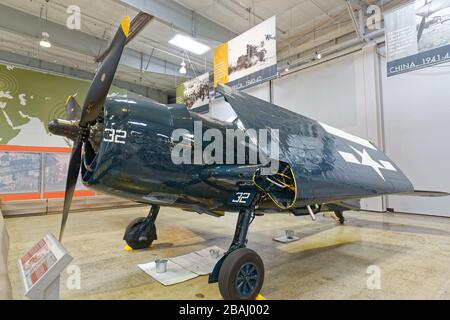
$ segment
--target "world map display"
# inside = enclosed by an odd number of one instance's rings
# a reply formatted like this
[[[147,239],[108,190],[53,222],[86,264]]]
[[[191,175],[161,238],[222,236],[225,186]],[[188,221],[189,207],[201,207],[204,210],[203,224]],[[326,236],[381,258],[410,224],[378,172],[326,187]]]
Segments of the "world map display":
[[[60,76],[22,69],[16,67],[0,65],[0,144],[7,145],[58,147],[70,147],[70,141],[50,134],[46,124],[51,120],[57,118],[66,119],[64,105],[69,95],[75,95],[78,102],[82,104],[90,84],[89,81],[78,80]],[[125,90],[113,87],[109,94],[126,94]]]
[[[48,130],[47,123],[54,118],[66,119],[65,103],[69,95],[75,95],[77,101],[82,104],[91,82],[18,68],[13,66],[0,65],[0,199],[2,195],[19,194],[29,194],[33,193],[42,194],[64,190],[68,162],[70,154],[66,151],[56,152],[52,148],[64,150],[71,147],[71,141],[51,134]],[[108,94],[112,95],[125,95],[127,91],[113,86]],[[83,186],[79,183],[76,190],[83,189]],[[20,145],[20,153],[14,150]]]

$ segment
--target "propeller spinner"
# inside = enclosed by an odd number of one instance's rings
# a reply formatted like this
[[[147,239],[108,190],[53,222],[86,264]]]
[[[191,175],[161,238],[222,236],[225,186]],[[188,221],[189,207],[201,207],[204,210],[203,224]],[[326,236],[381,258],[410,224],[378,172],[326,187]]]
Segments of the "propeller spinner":
[[[106,57],[100,67],[97,71],[86,96],[81,112],[78,116],[76,110],[80,109],[74,97],[69,97],[66,103],[66,110],[68,110],[69,120],[54,119],[48,125],[49,131],[54,134],[68,138],[74,141],[73,147],[70,159],[66,185],[62,220],[59,240],[62,241],[63,236],[72,200],[81,166],[82,154],[82,147],[89,137],[90,128],[94,125],[103,112],[103,106],[110,88],[126,43],[130,29],[130,18],[127,16],[122,19],[121,25],[114,38],[111,44]]]

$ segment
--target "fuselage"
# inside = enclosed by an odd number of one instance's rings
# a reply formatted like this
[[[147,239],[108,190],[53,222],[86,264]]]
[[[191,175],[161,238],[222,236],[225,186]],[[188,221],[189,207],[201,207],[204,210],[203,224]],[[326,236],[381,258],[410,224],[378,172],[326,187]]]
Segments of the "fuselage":
[[[257,208],[262,211],[288,211],[316,204],[323,205],[383,195],[409,192],[414,190],[410,182],[397,166],[382,152],[369,142],[313,120],[268,103],[246,95],[237,94],[225,97],[239,115],[238,121],[231,124],[211,120],[190,112],[185,105],[165,105],[146,100],[117,97],[107,99],[104,106],[104,122],[102,126],[102,139],[99,145],[92,149],[90,142],[85,143],[82,170],[82,177],[85,185],[100,192],[114,195],[142,203],[176,207],[186,210],[222,216],[225,211],[239,211],[238,207],[230,205],[230,196],[243,188],[262,189],[268,197]],[[230,130],[248,132],[252,127],[251,122],[258,131],[262,128],[273,128],[279,131],[279,153],[280,170],[285,166],[291,179],[285,180],[285,185],[277,189],[277,183],[263,187],[256,181],[263,164],[249,160],[208,164],[194,161],[179,163],[173,160],[174,149],[181,142],[174,139],[173,131],[184,130],[182,143],[192,149],[200,136],[200,152],[207,147],[203,139],[206,131],[215,131],[224,135]],[[245,155],[251,149],[262,149],[261,140],[252,144],[246,137],[235,145],[245,145]],[[263,175],[263,180],[270,181],[287,174],[279,171],[273,178]],[[229,155],[228,146],[223,145],[224,157]],[[197,131],[200,122],[202,131]],[[195,158],[194,150],[190,157]]]
[[[236,190],[236,184],[233,178],[220,180],[211,178],[210,173],[207,180],[203,178],[203,173],[213,171],[216,177],[224,176],[228,178],[226,170],[214,165],[208,166],[196,164],[175,164],[172,160],[172,151],[175,144],[171,136],[175,129],[186,129],[190,134],[190,138],[194,136],[194,121],[202,121],[204,131],[211,128],[222,131],[235,126],[201,118],[189,112],[185,105],[165,105],[150,101],[115,97],[105,102],[103,139],[96,154],[89,145],[85,146],[84,163],[82,170],[83,181],[86,186],[97,191],[129,199],[136,202],[176,207],[187,210],[220,215],[224,211],[235,211],[235,208],[227,206],[229,192]],[[238,165],[234,168],[242,171],[239,182],[252,181],[255,166]]]

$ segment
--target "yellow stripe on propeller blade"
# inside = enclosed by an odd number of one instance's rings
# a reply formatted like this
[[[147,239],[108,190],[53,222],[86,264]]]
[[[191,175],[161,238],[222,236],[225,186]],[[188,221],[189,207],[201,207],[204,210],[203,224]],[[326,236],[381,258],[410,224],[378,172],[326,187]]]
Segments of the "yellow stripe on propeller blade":
[[[130,18],[129,16],[125,16],[122,20],[121,25],[122,30],[125,36],[128,37],[130,29]]]

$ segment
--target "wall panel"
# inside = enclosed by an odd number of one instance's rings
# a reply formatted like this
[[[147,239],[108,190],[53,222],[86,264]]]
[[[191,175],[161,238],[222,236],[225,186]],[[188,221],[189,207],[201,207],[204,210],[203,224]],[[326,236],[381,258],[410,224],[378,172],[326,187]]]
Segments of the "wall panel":
[[[449,92],[450,76],[450,64],[438,66],[388,78],[386,74],[386,60],[381,56],[382,83],[386,152],[402,169],[411,180],[417,190],[433,190],[450,192],[450,96]],[[389,196],[387,205],[398,211],[445,216],[450,216],[450,197],[438,198],[426,198]]]

